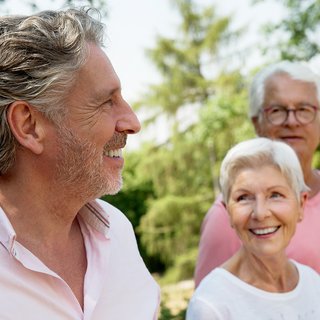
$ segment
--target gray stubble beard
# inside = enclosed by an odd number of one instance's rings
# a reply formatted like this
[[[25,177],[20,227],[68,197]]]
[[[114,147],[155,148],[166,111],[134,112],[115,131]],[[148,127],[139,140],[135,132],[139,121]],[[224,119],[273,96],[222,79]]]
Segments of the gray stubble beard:
[[[64,127],[60,127],[58,133],[60,144],[57,158],[56,177],[55,181],[61,185],[63,192],[67,192],[74,197],[88,201],[102,196],[106,194],[116,194],[122,188],[122,177],[120,169],[115,169],[117,172],[103,170],[103,154],[99,152],[94,144],[87,140],[81,140],[71,129]]]

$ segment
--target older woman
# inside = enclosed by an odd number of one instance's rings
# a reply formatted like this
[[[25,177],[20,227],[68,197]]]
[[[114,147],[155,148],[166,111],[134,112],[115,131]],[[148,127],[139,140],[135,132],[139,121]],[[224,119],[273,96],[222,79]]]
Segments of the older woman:
[[[320,78],[302,63],[283,61],[269,66],[260,71],[253,80],[250,92],[250,107],[249,114],[258,135],[282,141],[288,144],[297,152],[304,175],[304,180],[310,189],[305,207],[305,217],[302,223],[298,225],[296,233],[287,249],[288,256],[304,264],[308,265],[320,273],[320,239],[319,235],[320,223],[320,173],[312,167],[313,156],[319,144],[320,134],[320,117],[319,112],[320,90]],[[199,253],[195,274],[196,287],[205,275],[232,256],[239,248],[241,244],[233,229],[229,227],[228,216],[220,195],[208,212],[202,225]]]
[[[264,138],[257,138],[240,143],[232,148],[227,154],[221,166],[220,183],[222,191],[223,201],[229,215],[230,222],[242,244],[240,248],[232,257],[219,267],[210,272],[203,280],[195,292],[189,304],[187,312],[187,320],[226,320],[257,319],[261,320],[274,319],[300,319],[309,320],[320,319],[320,276],[311,268],[289,259],[285,251],[295,231],[297,223],[303,219],[303,211],[306,201],[309,188],[305,185],[299,161],[294,151],[285,143]]]

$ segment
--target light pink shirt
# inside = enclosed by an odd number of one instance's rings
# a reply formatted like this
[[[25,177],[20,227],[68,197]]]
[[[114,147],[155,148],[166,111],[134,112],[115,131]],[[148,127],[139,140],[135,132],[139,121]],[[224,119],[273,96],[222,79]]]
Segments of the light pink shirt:
[[[241,243],[234,230],[230,227],[228,214],[222,203],[222,197],[220,194],[217,199],[206,215],[202,224],[198,258],[195,273],[195,285],[197,286],[204,277],[213,269],[220,265],[233,255],[240,247]],[[303,220],[297,224],[297,228],[295,234],[286,250],[288,257],[311,267],[320,273],[320,192],[308,200],[305,207]]]
[[[58,275],[46,267],[37,257],[15,240],[16,236],[13,228],[2,209],[0,208],[0,291],[0,320],[6,320],[28,319],[37,320],[51,319],[64,320],[82,319],[87,320],[148,320],[157,319],[160,295],[158,286],[146,268],[144,263],[139,254],[132,226],[126,217],[118,210],[109,204],[100,200],[89,203],[79,211],[78,218],[83,235],[87,254],[87,268],[84,284],[84,311],[82,309],[70,288]]]

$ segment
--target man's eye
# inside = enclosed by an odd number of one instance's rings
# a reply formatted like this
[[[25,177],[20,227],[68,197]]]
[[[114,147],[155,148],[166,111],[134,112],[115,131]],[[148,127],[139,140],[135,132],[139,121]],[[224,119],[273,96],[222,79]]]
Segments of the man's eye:
[[[274,107],[269,110],[270,115],[271,114],[275,114],[281,112],[283,112],[284,108],[277,106]]]
[[[106,102],[106,104],[112,106],[113,104],[113,99],[108,99]]]
[[[312,112],[315,110],[311,107],[313,106],[307,105],[303,105],[301,106],[297,109],[297,110],[301,112]]]

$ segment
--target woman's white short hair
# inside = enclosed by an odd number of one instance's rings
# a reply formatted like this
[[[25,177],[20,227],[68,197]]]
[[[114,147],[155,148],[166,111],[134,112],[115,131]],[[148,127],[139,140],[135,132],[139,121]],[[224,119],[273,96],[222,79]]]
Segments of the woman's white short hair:
[[[270,65],[263,69],[255,75],[251,84],[250,90],[249,105],[249,116],[250,118],[258,116],[261,109],[262,109],[265,97],[265,87],[266,81],[276,74],[280,74],[283,73],[288,75],[291,79],[298,80],[311,83],[315,85],[317,93],[317,98],[320,102],[320,80],[319,76],[312,71],[306,64],[301,62],[282,61],[277,63]]]
[[[230,196],[231,188],[239,172],[244,169],[253,169],[268,165],[272,166],[278,169],[283,175],[286,178],[296,195],[298,200],[300,200],[300,193],[309,190],[304,181],[303,173],[300,164],[299,160],[294,150],[288,145],[286,143],[262,137],[259,137],[241,142],[230,149],[222,162],[220,170],[220,185],[224,202],[228,202]]]

